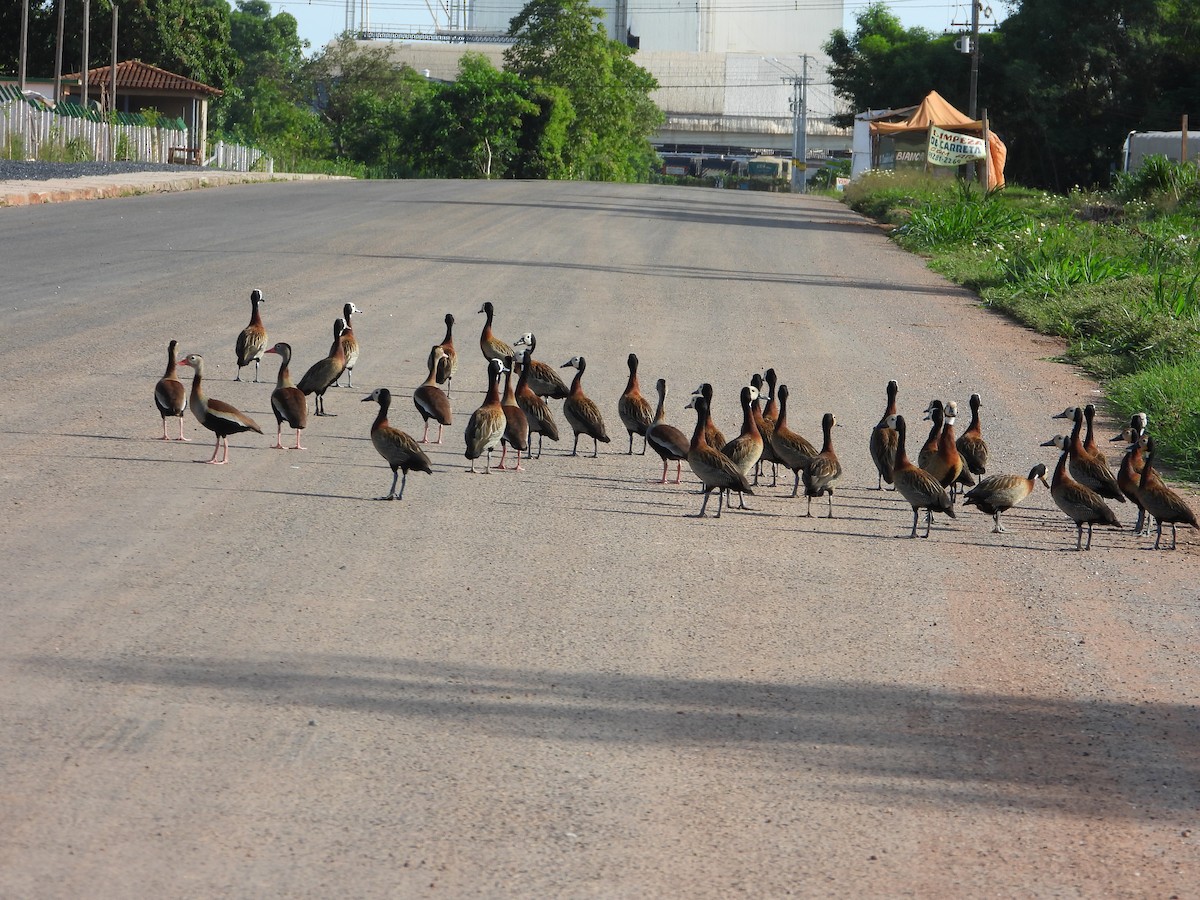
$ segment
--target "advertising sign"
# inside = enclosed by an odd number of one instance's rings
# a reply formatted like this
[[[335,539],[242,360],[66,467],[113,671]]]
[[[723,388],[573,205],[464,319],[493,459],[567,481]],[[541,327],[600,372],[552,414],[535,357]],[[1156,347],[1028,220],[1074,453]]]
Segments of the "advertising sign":
[[[931,125],[929,130],[927,158],[928,163],[933,165],[953,167],[972,161],[986,158],[986,145],[983,139],[953,132]]]

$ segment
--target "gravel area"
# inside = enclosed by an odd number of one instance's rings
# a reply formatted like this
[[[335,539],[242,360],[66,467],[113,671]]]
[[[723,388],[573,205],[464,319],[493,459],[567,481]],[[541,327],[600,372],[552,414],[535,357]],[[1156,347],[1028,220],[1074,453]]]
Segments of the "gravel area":
[[[8,160],[0,159],[0,181],[37,181],[66,178],[94,177],[104,175],[118,175],[139,172],[178,172],[196,168],[184,165],[131,162],[90,162],[56,163],[52,162]]]

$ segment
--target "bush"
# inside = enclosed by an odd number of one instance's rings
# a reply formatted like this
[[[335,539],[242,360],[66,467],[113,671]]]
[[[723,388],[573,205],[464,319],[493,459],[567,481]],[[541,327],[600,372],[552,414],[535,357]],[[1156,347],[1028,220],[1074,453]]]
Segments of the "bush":
[[[872,173],[852,183],[843,199],[854,208],[885,222],[907,221],[893,233],[898,244],[930,254],[930,267],[978,291],[985,303],[1044,333],[1060,336],[1068,340],[1067,360],[1108,381],[1109,396],[1123,412],[1148,411],[1165,460],[1179,466],[1182,473],[1200,481],[1200,224],[1200,185],[1194,184],[1195,168],[1157,162],[1121,183],[1122,195],[1076,190],[1064,198],[1013,187],[987,198],[972,195],[972,189],[909,174]]]

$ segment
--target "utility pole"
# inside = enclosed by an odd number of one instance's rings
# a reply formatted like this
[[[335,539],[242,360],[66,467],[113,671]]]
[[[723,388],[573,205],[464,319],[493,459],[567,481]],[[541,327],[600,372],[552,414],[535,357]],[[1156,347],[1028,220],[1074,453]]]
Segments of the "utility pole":
[[[81,104],[83,108],[87,109],[89,88],[88,70],[89,62],[90,20],[90,0],[84,0],[82,43],[81,96]]]
[[[980,52],[979,34],[980,24],[980,11],[982,0],[972,0],[971,45],[971,61],[968,117],[975,121],[977,115],[977,99]]]
[[[63,46],[65,22],[65,10],[66,0],[57,0],[58,12],[57,32],[55,54],[54,93],[53,99],[56,104],[61,100],[62,63],[63,55]]]
[[[26,87],[26,74],[28,43],[28,30],[29,0],[23,0],[21,16],[21,31],[19,43],[19,70],[18,83],[19,89],[23,95]]]
[[[807,183],[806,173],[807,143],[807,86],[808,56],[804,54],[802,66],[803,72],[799,73],[782,63],[775,57],[761,58],[786,74],[781,80],[792,85],[793,95],[790,103],[793,119],[793,140],[791,190],[797,193],[806,193]]]

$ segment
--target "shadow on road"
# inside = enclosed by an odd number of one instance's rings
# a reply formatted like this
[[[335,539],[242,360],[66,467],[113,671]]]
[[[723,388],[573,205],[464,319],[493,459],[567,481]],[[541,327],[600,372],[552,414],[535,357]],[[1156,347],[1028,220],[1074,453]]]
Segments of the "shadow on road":
[[[778,778],[800,778],[817,769],[857,779],[856,789],[882,803],[941,804],[949,802],[1139,820],[1194,813],[1200,799],[1200,711],[1192,705],[1070,700],[998,693],[960,693],[901,684],[818,682],[792,685],[741,680],[711,680],[535,670],[353,656],[295,655],[257,659],[146,659],[115,661],[33,657],[23,663],[49,677],[75,684],[79,679],[211,694],[218,690],[231,702],[300,708],[303,720],[320,710],[384,715],[477,733],[589,744],[712,747],[755,754],[755,764],[773,768]]]

